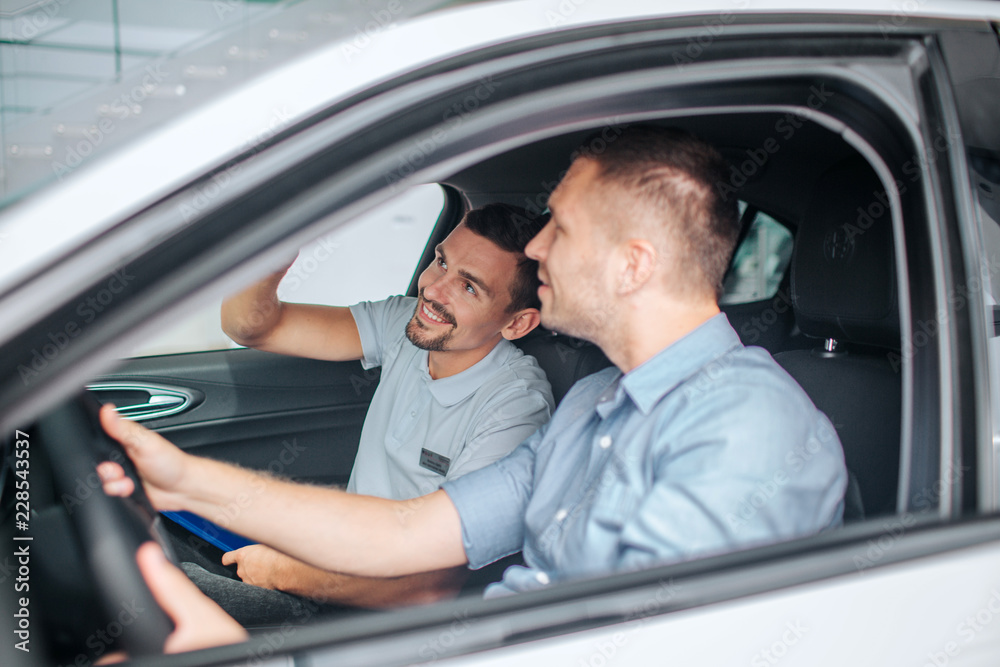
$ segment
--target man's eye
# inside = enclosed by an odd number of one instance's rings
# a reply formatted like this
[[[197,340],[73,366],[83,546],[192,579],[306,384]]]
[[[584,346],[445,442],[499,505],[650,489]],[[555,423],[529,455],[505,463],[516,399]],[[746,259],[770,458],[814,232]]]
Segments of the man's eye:
[[[436,260],[438,265],[439,266],[444,269],[446,269],[447,265],[446,261],[442,258],[439,258]]]
[[[468,292],[473,295],[476,295],[476,291],[474,286],[470,283],[465,283],[465,287],[467,291]]]

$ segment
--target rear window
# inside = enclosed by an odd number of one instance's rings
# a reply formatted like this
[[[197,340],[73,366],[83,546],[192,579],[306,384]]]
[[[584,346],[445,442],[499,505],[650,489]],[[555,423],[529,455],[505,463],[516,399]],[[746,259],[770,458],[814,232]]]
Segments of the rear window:
[[[727,305],[753,302],[766,299],[775,295],[791,260],[794,237],[786,227],[764,212],[756,211],[751,227],[736,252],[732,264],[724,282],[723,294],[719,304]],[[746,205],[741,203],[741,212],[746,211]]]
[[[327,305],[345,306],[366,300],[379,300],[395,294],[405,294],[432,230],[442,211],[445,200],[442,188],[434,183],[412,188],[389,202],[326,234],[300,250],[298,257],[279,286],[278,295],[283,301]],[[128,356],[147,356],[223,349],[238,347],[222,332],[220,320],[221,299],[194,314],[133,352]]]

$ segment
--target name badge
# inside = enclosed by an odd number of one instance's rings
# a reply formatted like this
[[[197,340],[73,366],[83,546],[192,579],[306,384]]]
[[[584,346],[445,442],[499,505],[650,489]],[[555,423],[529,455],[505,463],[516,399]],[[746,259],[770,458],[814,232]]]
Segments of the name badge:
[[[450,458],[444,456],[440,454],[431,451],[425,448],[422,448],[419,462],[420,466],[444,476],[446,476],[450,466]]]

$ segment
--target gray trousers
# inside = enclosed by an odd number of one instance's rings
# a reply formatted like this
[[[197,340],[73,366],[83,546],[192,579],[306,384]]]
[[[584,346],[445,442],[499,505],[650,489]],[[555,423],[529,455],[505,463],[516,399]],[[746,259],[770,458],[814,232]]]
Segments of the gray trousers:
[[[320,616],[326,617],[360,611],[356,608],[339,605],[325,604],[306,598],[245,583],[237,577],[235,566],[224,566],[220,563],[223,551],[169,520],[164,520],[165,532],[181,568],[203,593],[220,605],[228,614],[245,627],[262,627],[303,624]]]

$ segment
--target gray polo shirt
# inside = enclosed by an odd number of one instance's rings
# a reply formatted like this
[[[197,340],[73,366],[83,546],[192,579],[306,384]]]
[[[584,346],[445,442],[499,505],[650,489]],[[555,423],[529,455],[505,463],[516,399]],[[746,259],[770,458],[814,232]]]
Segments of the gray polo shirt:
[[[485,358],[457,375],[435,380],[428,373],[428,352],[413,345],[405,336],[405,327],[416,309],[415,297],[392,297],[384,301],[358,303],[350,308],[359,331],[364,355],[362,363],[365,368],[382,367],[381,379],[366,416],[357,456],[347,491],[393,499],[409,499],[435,491],[442,483],[501,459],[549,420],[554,404],[548,379],[533,357],[524,354],[508,340],[501,340]]]

